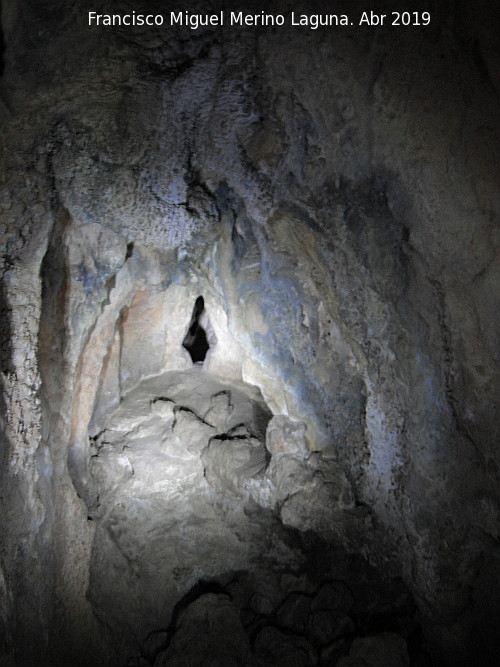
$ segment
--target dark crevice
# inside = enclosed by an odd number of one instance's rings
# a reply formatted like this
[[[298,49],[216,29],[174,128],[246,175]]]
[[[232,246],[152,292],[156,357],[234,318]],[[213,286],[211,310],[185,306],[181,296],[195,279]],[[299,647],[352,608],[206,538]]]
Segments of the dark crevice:
[[[194,417],[198,422],[210,427],[212,426],[207,422],[194,411],[186,406],[179,405],[175,405],[174,410],[174,421],[171,428],[175,428],[177,421],[177,414],[180,412],[185,412],[190,414],[194,416]]]
[[[12,341],[12,331],[10,309],[5,288],[2,281],[0,281],[0,372],[6,375],[10,373],[14,372]]]
[[[65,239],[66,230],[70,223],[69,213],[61,208],[58,213],[40,269],[41,292],[41,311],[37,353],[42,382],[40,390],[40,396],[42,407],[42,415],[46,416],[47,425],[51,423],[50,415],[57,415],[65,398],[61,388],[66,331],[66,320],[68,316],[69,271]],[[43,432],[48,439],[51,435],[48,429]]]
[[[7,412],[7,407],[4,398],[6,391],[4,384],[3,378],[14,372],[15,368],[13,360],[12,334],[13,330],[11,322],[11,313],[5,288],[2,279],[0,279],[0,425],[4,425]],[[7,434],[0,432],[0,460],[2,459],[7,443]]]
[[[161,396],[155,398],[149,403],[152,405],[153,405],[158,402],[162,402],[175,404],[175,401],[167,397]]]
[[[196,300],[188,330],[182,344],[185,349],[189,352],[193,363],[204,362],[205,358],[210,346],[209,347],[206,331],[200,323],[200,319],[203,314],[205,309],[203,296],[199,296]]]
[[[227,432],[218,434],[212,437],[209,441],[216,440],[222,441],[231,440],[245,440],[253,436],[246,428],[245,424],[241,423],[233,427]],[[238,433],[238,430],[243,427],[245,431],[244,433]]]

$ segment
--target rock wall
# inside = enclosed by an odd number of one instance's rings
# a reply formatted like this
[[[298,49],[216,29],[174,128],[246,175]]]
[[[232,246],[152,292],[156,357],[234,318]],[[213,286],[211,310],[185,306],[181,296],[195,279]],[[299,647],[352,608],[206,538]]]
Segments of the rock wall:
[[[0,570],[2,646],[4,664],[112,664],[116,653],[88,595],[96,522],[91,520],[90,444],[123,397],[149,378],[192,368],[183,343],[197,296],[204,295],[210,349],[203,369],[228,382],[255,384],[276,420],[301,428],[309,451],[334,466],[351,501],[344,505],[311,485],[282,511],[279,521],[304,535],[312,531],[380,570],[400,575],[413,595],[430,653],[447,665],[486,664],[496,654],[490,638],[498,618],[498,411],[499,349],[498,120],[499,62],[496,11],[485,3],[427,3],[434,18],[429,29],[290,29],[88,28],[84,11],[72,1],[25,3],[2,3],[4,66],[1,82],[2,154],[1,421],[2,544]],[[215,617],[227,601],[205,598]],[[184,614],[196,626],[200,604]],[[352,11],[353,3],[339,2],[336,11]],[[308,3],[307,12],[322,11],[320,3]],[[164,3],[151,3],[154,11],[165,12]],[[268,433],[267,450],[278,440]]]

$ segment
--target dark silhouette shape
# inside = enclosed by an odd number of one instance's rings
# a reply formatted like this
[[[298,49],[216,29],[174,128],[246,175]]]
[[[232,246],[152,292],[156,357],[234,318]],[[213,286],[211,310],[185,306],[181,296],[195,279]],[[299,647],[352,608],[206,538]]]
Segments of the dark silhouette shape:
[[[188,331],[183,341],[182,345],[190,354],[193,363],[202,362],[204,361],[209,348],[206,332],[199,322],[200,318],[204,311],[204,300],[201,295],[196,299]]]

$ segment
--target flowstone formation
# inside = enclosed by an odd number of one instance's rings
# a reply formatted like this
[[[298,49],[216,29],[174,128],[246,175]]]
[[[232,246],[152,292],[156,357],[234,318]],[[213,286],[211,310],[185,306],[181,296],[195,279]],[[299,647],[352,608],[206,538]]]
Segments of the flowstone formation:
[[[90,26],[77,0],[2,3],[1,123],[0,398],[0,664],[15,667],[182,665],[463,667],[496,664],[499,652],[499,369],[498,93],[500,89],[497,21],[490,3],[430,3],[430,25],[400,29],[349,26],[317,29],[284,27]],[[336,13],[357,12],[356,0],[337,0]],[[137,2],[155,14],[166,12],[165,1]],[[116,0],[113,12],[140,11],[127,0]],[[287,13],[286,2],[273,0],[265,11]],[[308,2],[304,12],[323,13],[322,3]],[[109,3],[96,0],[91,11],[107,13]],[[219,1],[203,2],[203,11],[220,11]]]

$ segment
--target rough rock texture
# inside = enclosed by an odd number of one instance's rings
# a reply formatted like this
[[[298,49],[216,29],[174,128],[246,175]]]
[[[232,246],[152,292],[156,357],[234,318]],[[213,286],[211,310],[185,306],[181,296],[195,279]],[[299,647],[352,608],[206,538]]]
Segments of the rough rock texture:
[[[342,658],[336,663],[340,667],[354,667],[358,666],[371,667],[408,667],[409,661],[406,645],[403,639],[397,635],[389,633],[385,633],[372,637],[355,639],[347,657]]]
[[[496,665],[499,615],[499,277],[498,186],[500,62],[497,7],[485,2],[427,2],[433,20],[427,29],[353,28],[324,29],[290,28],[87,27],[86,10],[72,0],[2,3],[1,156],[0,421],[1,430],[0,663],[10,665],[222,664],[274,665],[386,664]],[[209,348],[202,366],[194,365],[184,343],[198,296],[204,296],[203,326]],[[112,10],[168,12],[164,2],[117,1]],[[219,2],[192,3],[193,11],[219,11]],[[339,0],[334,11],[351,13],[360,3]],[[278,0],[265,5],[273,13],[290,9]],[[324,3],[307,2],[307,12],[325,12]],[[262,9],[249,0],[246,12]]]

